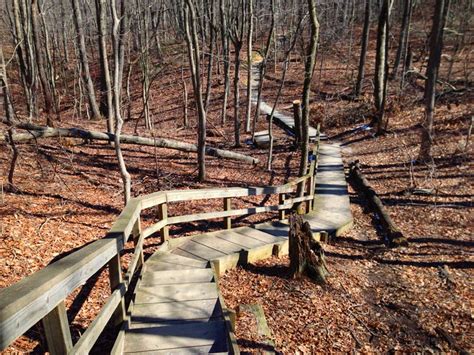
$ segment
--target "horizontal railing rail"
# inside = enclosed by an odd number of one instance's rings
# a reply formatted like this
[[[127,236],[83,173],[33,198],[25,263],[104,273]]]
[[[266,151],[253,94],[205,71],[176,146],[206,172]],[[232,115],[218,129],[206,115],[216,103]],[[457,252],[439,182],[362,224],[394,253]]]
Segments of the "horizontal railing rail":
[[[15,284],[0,291],[0,349],[4,349],[38,322],[42,321],[49,352],[53,354],[62,354],[69,353],[82,354],[90,351],[108,323],[113,321],[117,326],[126,320],[124,297],[130,286],[131,281],[138,273],[144,261],[143,244],[145,239],[158,233],[164,243],[168,238],[170,225],[210,219],[223,219],[224,229],[230,229],[232,225],[232,217],[266,212],[279,211],[279,220],[285,219],[285,211],[293,208],[295,204],[306,202],[306,211],[310,211],[313,204],[319,143],[318,139],[309,158],[310,163],[307,174],[283,185],[263,187],[203,189],[197,190],[173,190],[154,193],[131,199],[112,226],[106,236],[55,262]],[[111,293],[101,310],[77,342],[73,345],[64,301],[74,290],[83,285],[94,275],[108,266]],[[206,199],[223,199],[224,210],[175,216],[168,216],[168,204]],[[231,198],[279,194],[279,203],[275,205],[232,209]],[[156,223],[142,230],[141,225],[141,211],[158,206],[158,219]],[[126,272],[122,271],[121,253],[131,237],[134,243],[134,250]],[[295,187],[304,194],[298,196]]]

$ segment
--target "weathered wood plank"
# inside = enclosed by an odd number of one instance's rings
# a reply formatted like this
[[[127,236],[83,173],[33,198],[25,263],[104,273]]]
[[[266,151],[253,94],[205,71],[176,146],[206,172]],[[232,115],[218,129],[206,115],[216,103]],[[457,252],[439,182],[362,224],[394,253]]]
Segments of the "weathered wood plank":
[[[288,237],[289,229],[289,225],[278,222],[274,222],[276,223],[268,223],[257,225],[256,224],[255,229],[259,230],[278,238],[287,237]]]
[[[186,284],[164,285],[141,287],[137,292],[135,300],[135,306],[139,304],[154,303],[188,301],[196,300],[215,299],[217,296],[217,291],[215,283],[193,283],[191,284]]]
[[[226,253],[221,252],[217,250],[198,243],[194,240],[190,240],[190,241],[184,244],[177,249],[181,250],[196,256],[205,260],[212,260],[226,255]]]
[[[140,328],[145,327],[170,325],[180,323],[186,323],[193,320],[197,320],[201,322],[210,320],[222,316],[222,310],[218,298],[213,299],[189,301],[160,303],[156,304],[139,304],[134,306],[131,318],[131,328]]]
[[[236,244],[216,237],[217,236],[198,236],[200,237],[193,238],[193,242],[197,243],[216,250],[224,254],[230,254],[237,253],[244,249],[242,246]]]
[[[247,235],[245,236],[251,237],[255,239],[261,240],[263,242],[271,244],[280,242],[285,241],[283,240],[289,236],[285,235],[287,236],[276,236],[272,234],[269,234],[261,230],[254,228],[249,227],[245,227],[238,230],[237,233]]]
[[[42,322],[46,337],[49,352],[53,355],[59,355],[67,353],[72,349],[73,345],[64,301],[62,301],[50,312],[43,318]]]
[[[159,271],[155,272],[151,271],[146,272],[142,277],[141,286],[166,285],[172,284],[187,283],[198,283],[209,282],[213,281],[214,276],[211,269],[207,268],[208,269],[199,269],[179,270],[179,273],[177,270]]]
[[[223,231],[220,233],[216,234],[216,237],[227,241],[243,247],[243,248],[248,249],[258,247],[263,245],[266,243],[248,236],[237,232],[241,229],[235,229],[228,231]]]

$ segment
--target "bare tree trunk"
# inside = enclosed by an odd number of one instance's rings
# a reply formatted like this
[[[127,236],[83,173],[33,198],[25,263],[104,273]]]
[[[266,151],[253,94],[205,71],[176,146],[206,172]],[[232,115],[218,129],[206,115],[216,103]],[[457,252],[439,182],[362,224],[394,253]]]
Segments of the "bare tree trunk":
[[[207,115],[211,94],[212,84],[212,79],[214,59],[214,52],[216,44],[216,32],[214,20],[215,15],[215,11],[214,0],[210,0],[210,5],[208,10],[208,14],[210,18],[210,22],[209,26],[210,26],[209,32],[210,38],[208,50],[209,51],[208,55],[207,78],[206,89],[204,103],[205,110]]]
[[[221,31],[222,49],[223,54],[224,72],[224,95],[222,103],[222,114],[221,112],[222,119],[222,123],[225,124],[226,120],[228,99],[230,86],[230,61],[229,38],[229,31],[227,25],[227,10],[226,12],[227,4],[227,0],[220,0]]]
[[[363,32],[362,37],[360,58],[359,59],[358,75],[356,84],[354,92],[354,96],[358,97],[360,94],[364,79],[365,75],[365,66],[367,49],[369,40],[370,28],[371,6],[371,0],[365,0],[365,12]]]
[[[45,66],[43,56],[41,49],[43,47],[40,42],[40,31],[38,21],[39,13],[38,0],[31,0],[31,20],[34,45],[34,49],[37,66],[44,97],[45,105],[45,111],[47,115],[47,124],[53,127],[53,122],[51,117],[51,113],[54,113],[54,107],[53,98],[50,85],[45,72]]]
[[[412,0],[404,0],[404,7],[401,27],[400,32],[399,42],[398,46],[392,74],[395,79],[398,75],[398,72],[400,64],[403,64],[406,58],[406,57],[410,27],[412,8]],[[404,74],[402,72],[402,77]]]
[[[247,78],[247,96],[246,119],[246,123],[245,128],[246,132],[250,132],[251,118],[251,108],[252,102],[251,104],[252,94],[252,44],[253,22],[253,0],[247,0],[248,25],[247,40],[247,59],[248,63]]]
[[[107,37],[106,8],[106,0],[95,0],[96,9],[99,34],[99,51],[101,74],[101,88],[100,111],[103,116],[107,118],[107,132],[112,133],[114,129],[114,117],[113,106],[112,87],[108,59],[106,39]]]
[[[252,134],[253,139],[254,137],[256,128],[255,128],[260,114],[260,110],[261,100],[263,85],[264,77],[266,72],[268,59],[271,43],[274,33],[275,23],[274,19],[275,17],[275,13],[274,0],[270,0],[271,21],[270,30],[268,34],[262,62],[259,67],[259,81],[256,106],[255,113],[253,121]]]
[[[435,104],[436,84],[443,46],[443,36],[445,24],[450,2],[450,0],[436,0],[432,28],[430,36],[430,52],[426,74],[427,78],[425,85],[424,102],[425,100],[425,119],[422,125],[421,136],[421,141],[419,155],[419,160],[428,160],[431,156],[431,149],[433,141],[433,127]]]
[[[391,0],[383,0],[382,7],[379,16],[377,38],[376,60],[375,69],[374,96],[376,112],[375,125],[377,134],[381,134],[386,130],[388,123],[386,120],[385,110],[387,86],[388,62],[389,20],[390,4]]]
[[[192,77],[194,95],[197,107],[199,124],[198,125],[198,156],[199,180],[203,182],[206,178],[205,157],[206,123],[206,112],[204,106],[201,86],[200,69],[200,57],[199,44],[197,35],[195,6],[192,0],[186,0],[187,6],[185,12],[185,22],[186,40],[188,48],[188,53]]]
[[[86,47],[85,40],[82,17],[82,10],[79,4],[78,0],[71,0],[74,16],[73,14],[74,23],[76,28],[78,44],[79,53],[82,67],[83,78],[86,85],[90,110],[92,114],[94,120],[98,120],[101,118],[100,111],[96,101],[94,86],[90,73]]]
[[[123,123],[123,119],[121,113],[121,95],[122,75],[124,63],[124,46],[125,24],[123,21],[126,21],[125,8],[125,0],[121,0],[121,10],[120,19],[117,13],[116,2],[115,0],[110,0],[111,9],[113,21],[113,30],[112,35],[113,41],[114,63],[114,79],[113,96],[115,120],[115,129],[114,144],[117,158],[123,183],[124,199],[124,204],[127,204],[131,197],[131,177],[127,170],[121,149],[120,138]],[[75,2],[78,0],[72,0]]]
[[[2,43],[0,41],[0,88],[3,96],[6,119],[9,126],[7,131],[8,141],[11,146],[12,150],[12,156],[8,176],[8,183],[10,188],[14,188],[14,182],[13,180],[15,167],[19,153],[13,138],[13,129],[14,113],[13,106],[11,100],[11,95],[9,90],[8,83],[6,65],[4,60]]]
[[[309,148],[309,118],[310,102],[309,98],[311,90],[311,84],[316,58],[316,52],[319,34],[319,23],[317,18],[316,5],[316,0],[308,0],[308,4],[311,26],[311,34],[310,45],[308,49],[305,65],[305,71],[302,101],[302,128],[301,151],[301,158],[299,171],[299,175],[302,176],[306,174],[307,170],[307,163]],[[299,191],[300,196],[304,191]]]

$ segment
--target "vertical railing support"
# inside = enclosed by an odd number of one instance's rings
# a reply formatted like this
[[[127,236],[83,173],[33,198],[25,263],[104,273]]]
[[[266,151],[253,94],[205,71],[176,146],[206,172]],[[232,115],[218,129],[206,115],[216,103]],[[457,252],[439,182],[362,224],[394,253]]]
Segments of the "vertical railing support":
[[[140,237],[142,232],[141,225],[140,217],[138,217],[133,227],[132,234],[133,241],[134,243],[134,247],[137,248]],[[144,260],[143,245],[140,252],[140,258],[137,267],[144,264]]]
[[[43,318],[42,322],[47,342],[49,352],[53,355],[67,354],[73,347],[65,305],[62,300],[52,311]]]
[[[225,198],[224,199],[224,211],[230,211],[232,207],[231,206],[231,198],[229,197]],[[230,217],[224,217],[224,229],[231,229],[232,227],[232,218]]]
[[[123,280],[122,270],[121,268],[120,251],[109,261],[109,278],[110,282],[111,292],[114,292],[122,284]],[[125,304],[123,296],[120,302],[111,318],[111,321],[114,326],[119,326],[126,320]]]
[[[159,219],[162,220],[166,220],[168,217],[168,210],[167,203],[161,203],[163,204],[159,205]],[[167,225],[163,227],[162,228],[160,231],[161,238],[163,243],[165,243],[169,238],[169,228]]]
[[[279,205],[281,205],[285,203],[286,195],[284,193],[280,193],[279,196]],[[279,210],[279,219],[280,221],[286,219],[286,214],[285,210]]]

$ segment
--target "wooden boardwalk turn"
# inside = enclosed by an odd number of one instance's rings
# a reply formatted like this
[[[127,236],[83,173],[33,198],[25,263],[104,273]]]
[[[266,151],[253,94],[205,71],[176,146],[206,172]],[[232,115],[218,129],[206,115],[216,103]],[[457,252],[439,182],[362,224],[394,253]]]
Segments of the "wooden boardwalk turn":
[[[169,250],[157,252],[147,260],[132,303],[128,326],[123,331],[116,349],[118,353],[188,354],[200,353],[233,353],[238,352],[224,303],[219,293],[217,280],[219,275],[239,264],[249,263],[275,255],[282,255],[288,253],[288,237],[289,227],[285,220],[280,222],[268,223],[208,233],[178,240]],[[337,145],[321,144],[316,187],[315,210],[305,216],[315,234],[325,231],[331,234],[338,234],[352,224],[352,218],[340,151]]]

